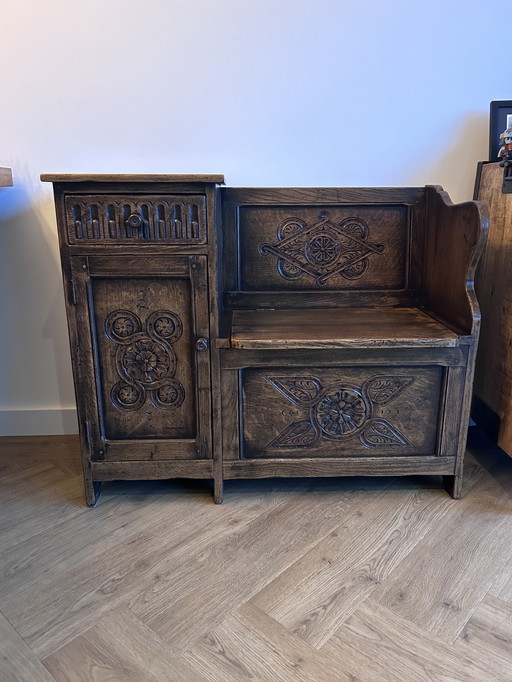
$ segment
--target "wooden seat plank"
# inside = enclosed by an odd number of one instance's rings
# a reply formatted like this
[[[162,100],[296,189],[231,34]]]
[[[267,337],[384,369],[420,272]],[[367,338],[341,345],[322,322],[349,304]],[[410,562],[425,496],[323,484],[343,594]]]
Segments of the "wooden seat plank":
[[[243,311],[234,311],[231,339],[231,347],[240,349],[285,348],[332,348],[377,346],[409,348],[421,346],[438,347],[453,347],[459,344],[459,336],[454,332],[416,308],[354,308],[337,310],[331,309]]]

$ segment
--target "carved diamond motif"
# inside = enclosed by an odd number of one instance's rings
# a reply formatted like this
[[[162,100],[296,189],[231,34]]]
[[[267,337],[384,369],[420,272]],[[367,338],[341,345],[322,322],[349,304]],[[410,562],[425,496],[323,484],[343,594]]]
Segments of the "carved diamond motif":
[[[369,229],[365,222],[358,218],[347,218],[337,224],[331,220],[328,211],[322,211],[314,224],[310,225],[298,218],[288,218],[280,224],[277,230],[277,242],[273,244],[261,244],[260,253],[265,254],[269,253],[278,257],[277,268],[280,275],[285,279],[294,280],[306,275],[315,278],[317,286],[325,286],[329,278],[338,275],[350,280],[361,278],[369,267],[369,256],[384,254],[386,246],[369,242]]]

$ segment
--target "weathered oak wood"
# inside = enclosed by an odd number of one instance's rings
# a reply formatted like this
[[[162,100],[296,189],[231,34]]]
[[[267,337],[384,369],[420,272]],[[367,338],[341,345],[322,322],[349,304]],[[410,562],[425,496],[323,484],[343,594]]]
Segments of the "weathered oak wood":
[[[496,417],[497,427],[497,434],[493,434],[499,444],[508,454],[512,456],[512,365],[510,351],[510,344],[512,340],[512,270],[511,263],[512,241],[512,195],[502,193],[503,170],[498,163],[482,164],[476,197],[488,204],[490,212],[489,238],[476,274],[475,286],[482,311],[482,323],[479,349],[476,363],[475,394]],[[475,410],[475,418],[485,429],[485,422]]]
[[[485,208],[475,201],[453,206],[441,188],[221,188],[222,176],[112,175],[44,175],[54,186],[80,427],[87,503],[96,503],[101,480],[176,477],[213,477],[215,502],[221,502],[224,478],[292,476],[441,474],[452,497],[461,496],[462,469],[479,315],[471,281],[487,227]]]
[[[212,460],[166,460],[156,461],[137,461],[133,460],[119,461],[92,462],[91,466],[93,479],[98,481],[121,480],[139,480],[174,478],[211,478],[213,474]]]
[[[292,348],[394,347],[409,348],[418,346],[437,347],[453,347],[458,345],[458,336],[454,333],[437,323],[419,310],[406,308],[388,309],[384,308],[358,309],[349,308],[341,310],[312,309],[306,310],[252,311],[234,311],[231,344],[232,348],[241,348],[252,349],[281,347],[285,349]]]
[[[336,291],[327,298],[323,292],[301,291],[275,291],[271,292],[257,291],[234,291],[226,290],[224,294],[224,306],[230,310],[240,310],[308,308],[352,308],[356,307],[369,308],[379,307],[392,308],[399,306],[412,307],[420,304],[419,293],[412,290],[396,291],[362,291],[358,290]]]
[[[458,327],[463,334],[478,334],[480,320],[480,312],[474,291],[474,277],[477,264],[485,244],[489,222],[488,210],[483,202],[467,202],[455,205],[451,201],[446,193],[439,187],[426,187],[426,205],[427,209],[425,227],[426,244],[423,265],[423,274],[425,301],[426,307],[436,312],[449,323]]]
[[[0,187],[5,187],[13,185],[12,170],[9,168],[4,167],[0,167]]]
[[[224,176],[219,174],[215,175],[201,174],[57,174],[45,173],[40,176],[42,182],[63,183],[92,182],[97,183],[127,183],[131,182],[142,183],[208,183],[224,184]]]
[[[79,176],[44,176],[55,183],[56,205],[82,444],[83,465],[88,505],[97,502],[101,481],[116,478],[212,477],[212,439],[211,336],[218,336],[216,282],[216,205],[212,185],[223,180],[220,176]],[[107,470],[95,466],[104,460]]]
[[[294,477],[310,476],[314,477],[335,476],[365,476],[449,474],[455,469],[455,457],[393,457],[356,458],[348,456],[341,458],[302,458],[298,460],[282,459],[248,460],[224,461],[224,475],[226,479],[239,478]]]
[[[282,351],[271,348],[248,350],[222,347],[220,351],[223,369],[242,369],[248,367],[300,367],[305,365],[326,366],[340,366],[357,364],[399,366],[403,364],[403,349],[383,348],[376,347],[366,348],[313,349],[287,349],[285,356]],[[412,366],[423,365],[466,366],[467,356],[463,348],[438,348],[416,347],[407,349],[407,364]]]
[[[318,205],[355,204],[367,205],[390,204],[413,205],[422,201],[425,193],[425,188],[408,187],[404,188],[339,188],[335,187],[319,188],[306,187],[292,188],[235,188],[227,187],[221,189],[223,201],[227,210],[233,210],[236,206],[257,205],[294,205],[299,206]]]
[[[105,445],[105,460],[116,461],[126,461],[130,460],[139,461],[153,461],[175,459],[175,460],[196,459],[199,457],[198,446],[195,439],[185,440],[174,439],[171,441],[162,440],[144,441],[108,441]]]

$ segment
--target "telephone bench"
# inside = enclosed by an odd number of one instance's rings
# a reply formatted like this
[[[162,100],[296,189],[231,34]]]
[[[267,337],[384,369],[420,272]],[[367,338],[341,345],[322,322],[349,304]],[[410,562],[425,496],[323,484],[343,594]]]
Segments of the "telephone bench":
[[[442,188],[222,188],[222,176],[51,176],[43,177],[54,182],[77,397],[88,504],[95,504],[101,481],[112,479],[190,477],[214,479],[216,502],[221,502],[224,479],[268,477],[439,474],[452,497],[459,497],[480,318],[472,280],[487,228],[486,208],[478,201],[453,205]]]

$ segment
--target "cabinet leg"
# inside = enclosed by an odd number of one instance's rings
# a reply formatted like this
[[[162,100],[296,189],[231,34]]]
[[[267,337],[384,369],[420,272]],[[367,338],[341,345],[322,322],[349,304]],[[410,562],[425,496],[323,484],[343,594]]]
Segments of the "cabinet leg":
[[[443,483],[444,487],[449,494],[455,499],[460,499],[462,496],[462,475],[443,475]]]
[[[214,488],[213,492],[214,500],[215,504],[221,504],[223,501],[223,478],[214,478]]]
[[[85,492],[86,502],[88,506],[95,507],[97,504],[101,493],[102,483],[99,481],[94,481],[87,475],[84,480],[85,488]]]

